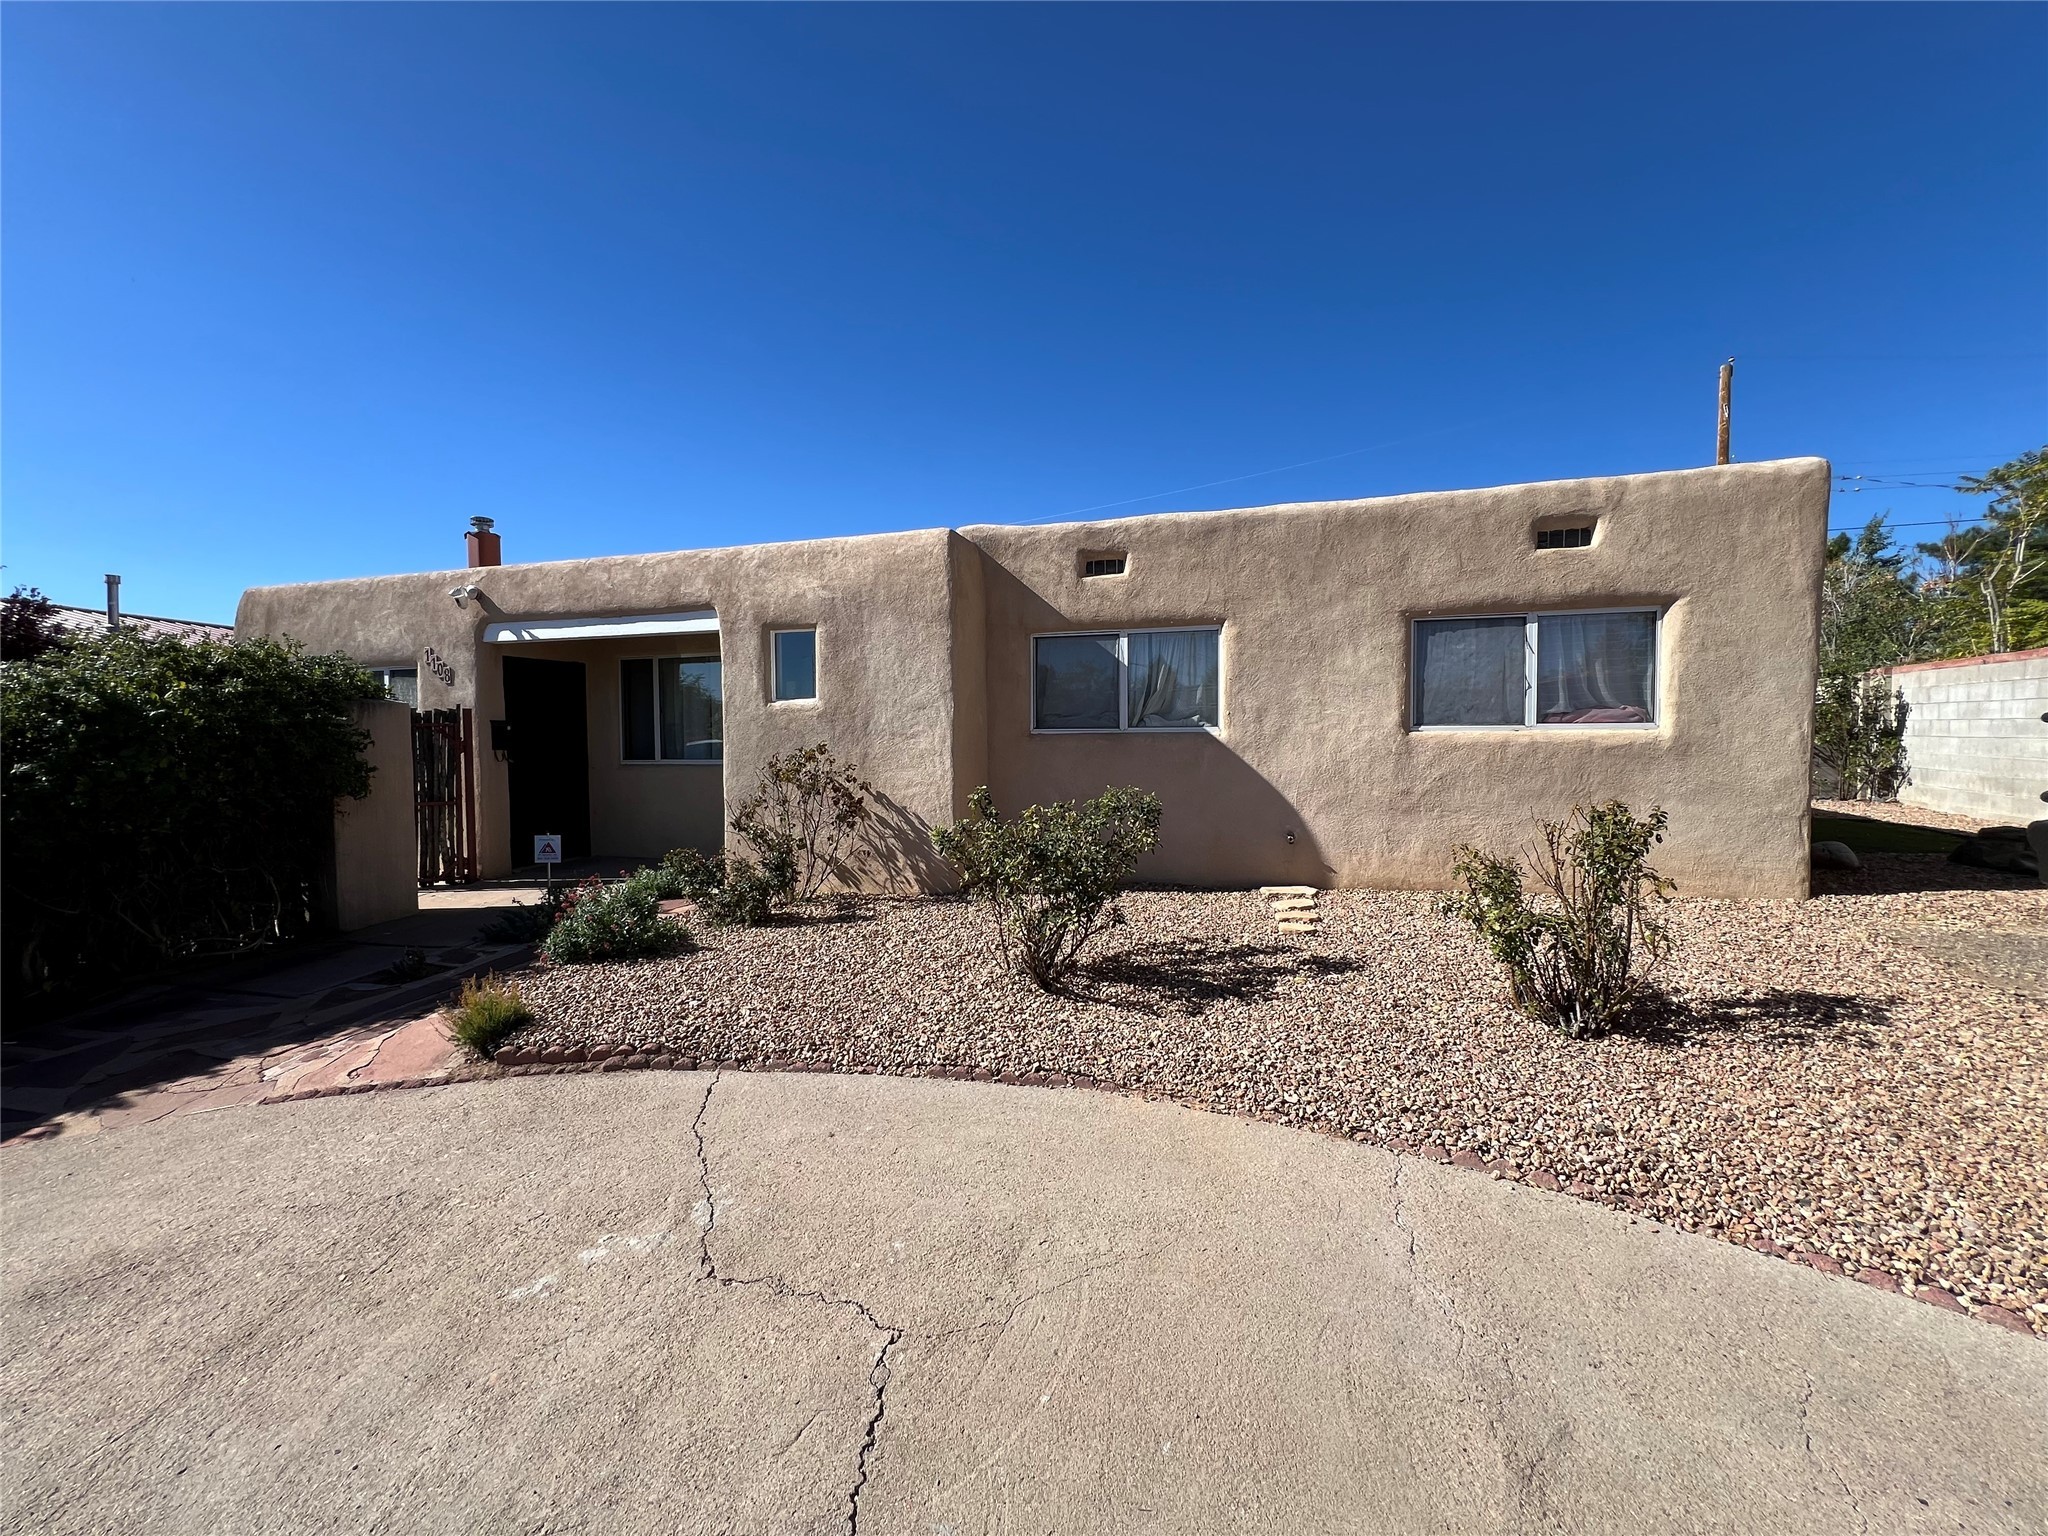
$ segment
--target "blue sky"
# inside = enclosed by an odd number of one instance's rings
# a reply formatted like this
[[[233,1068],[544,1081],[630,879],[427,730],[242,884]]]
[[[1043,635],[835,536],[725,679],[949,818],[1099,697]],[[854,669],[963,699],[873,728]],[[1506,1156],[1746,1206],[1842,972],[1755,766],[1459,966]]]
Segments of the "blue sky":
[[[534,560],[912,527],[1345,497],[1709,463],[1717,364],[1737,355],[1736,457],[1827,454],[1842,472],[1939,484],[2048,437],[2048,109],[2030,86],[2048,60],[2048,8],[1955,6],[1248,7],[6,6],[4,84],[4,580],[95,605],[113,569],[133,611],[227,619],[243,586],[456,565],[468,516],[496,516],[511,560]],[[1837,520],[1941,518],[1964,500],[1947,491],[1883,487],[1837,498]]]

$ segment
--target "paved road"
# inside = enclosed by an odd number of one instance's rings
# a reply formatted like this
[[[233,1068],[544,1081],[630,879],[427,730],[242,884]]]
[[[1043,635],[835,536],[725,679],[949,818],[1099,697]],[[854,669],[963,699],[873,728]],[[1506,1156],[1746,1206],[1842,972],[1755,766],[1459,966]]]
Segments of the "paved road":
[[[644,1073],[514,1080],[236,1110],[15,1148],[0,1157],[6,1198],[3,1529],[24,1532],[671,1532],[888,1533],[1698,1531],[2037,1532],[2048,1527],[2048,1345],[1790,1265],[1526,1188],[1289,1130],[1096,1094],[884,1079]]]

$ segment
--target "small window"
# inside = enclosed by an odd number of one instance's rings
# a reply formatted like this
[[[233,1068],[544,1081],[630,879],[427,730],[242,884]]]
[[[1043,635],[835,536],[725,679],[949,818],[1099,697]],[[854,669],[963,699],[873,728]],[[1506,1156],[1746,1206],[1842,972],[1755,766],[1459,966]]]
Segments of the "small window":
[[[722,668],[717,658],[652,658],[621,661],[621,753],[625,761],[717,761],[723,757]]]
[[[419,709],[419,694],[418,673],[416,668],[370,668],[371,673],[383,687],[388,698],[404,703],[414,710]]]
[[[1655,724],[1659,614],[1655,609],[1472,617],[1414,622],[1410,716],[1416,728],[1454,727],[1635,726]]]
[[[1592,543],[1594,530],[1592,525],[1573,526],[1539,529],[1536,533],[1536,549],[1572,549],[1589,547]]]
[[[773,688],[772,696],[775,701],[815,700],[817,696],[816,661],[816,630],[805,628],[771,632]]]
[[[1201,628],[1034,637],[1033,646],[1033,729],[1039,731],[1214,730],[1220,725],[1219,629]]]
[[[1082,577],[1086,578],[1125,575],[1127,566],[1127,555],[1119,552],[1085,555],[1082,562]]]

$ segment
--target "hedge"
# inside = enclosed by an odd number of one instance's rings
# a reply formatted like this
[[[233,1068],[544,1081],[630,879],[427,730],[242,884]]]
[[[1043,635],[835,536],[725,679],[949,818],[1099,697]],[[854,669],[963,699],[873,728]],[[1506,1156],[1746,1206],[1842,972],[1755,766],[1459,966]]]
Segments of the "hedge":
[[[366,796],[371,773],[362,756],[369,737],[350,718],[353,702],[383,696],[375,678],[342,655],[308,655],[294,643],[173,640],[122,631],[76,642],[0,669],[0,771],[4,771],[4,863],[0,863],[0,922],[10,1000],[56,993],[208,955],[232,954],[302,934],[312,926],[338,798]]]

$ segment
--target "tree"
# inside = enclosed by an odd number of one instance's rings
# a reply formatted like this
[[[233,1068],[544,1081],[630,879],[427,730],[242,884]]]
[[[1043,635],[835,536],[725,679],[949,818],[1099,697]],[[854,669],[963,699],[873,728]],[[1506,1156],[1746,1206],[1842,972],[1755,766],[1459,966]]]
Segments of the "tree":
[[[1964,656],[2048,646],[2048,445],[1961,482],[1962,493],[1990,498],[1981,526],[1952,529],[1942,540],[1920,546],[1935,568],[1928,585],[1945,611],[1946,654]]]
[[[1829,543],[1821,590],[1820,669],[1823,677],[1851,675],[1932,655],[1937,636],[1938,611],[1916,578],[1911,552],[1893,545],[1884,514],[1877,515],[1856,536],[1839,532]]]
[[[8,597],[0,600],[0,658],[9,661],[32,661],[63,643],[67,633],[54,621],[54,606],[38,588],[18,586]]]

